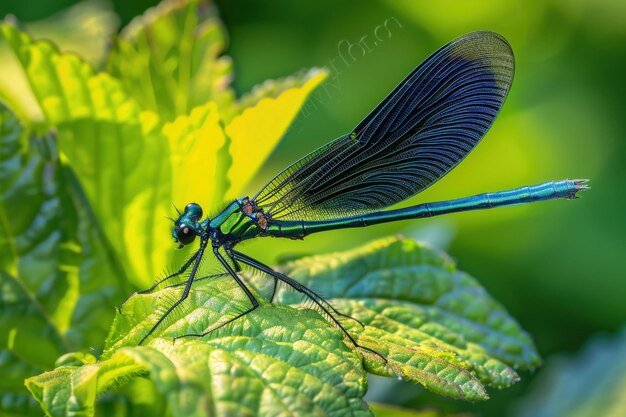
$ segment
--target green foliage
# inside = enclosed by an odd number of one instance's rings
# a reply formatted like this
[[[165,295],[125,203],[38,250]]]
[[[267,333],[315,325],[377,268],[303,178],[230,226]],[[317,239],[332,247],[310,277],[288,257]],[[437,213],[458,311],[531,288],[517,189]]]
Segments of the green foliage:
[[[52,39],[61,49],[72,51],[88,62],[97,65],[102,62],[111,37],[118,30],[118,16],[114,13],[112,4],[98,0],[83,0],[49,18],[34,22],[30,21],[24,25],[29,33],[37,38]],[[41,120],[43,116],[29,87],[21,72],[19,62],[13,57],[9,48],[0,39],[0,97],[22,120],[30,119],[34,121]],[[36,10],[37,5],[29,3],[28,10]]]
[[[0,355],[3,371],[0,399],[6,412],[27,415],[37,411],[28,400],[22,386],[24,378],[50,368],[56,358],[65,352],[100,345],[103,333],[107,331],[113,315],[111,307],[129,287],[120,279],[122,275],[116,265],[115,259],[102,237],[102,233],[72,172],[60,163],[51,136],[33,138],[4,107],[0,107],[0,187],[2,191],[0,198],[0,335]]]
[[[4,37],[15,52],[24,69],[50,128],[55,127],[58,132],[58,147],[70,164],[90,201],[97,217],[102,225],[109,241],[124,264],[129,277],[141,278],[143,274],[155,275],[150,263],[136,264],[135,259],[153,259],[155,252],[165,249],[156,224],[167,214],[157,202],[170,196],[167,192],[171,185],[167,164],[167,143],[159,138],[154,115],[142,113],[140,107],[125,92],[119,81],[105,73],[98,73],[77,55],[60,53],[52,43],[35,41],[12,25],[4,24],[1,29]],[[141,236],[143,242],[136,242],[135,251],[126,251],[132,237]]]
[[[58,130],[58,147],[79,179],[107,236],[123,264],[129,278],[136,286],[145,286],[172,263],[168,224],[161,220],[170,213],[171,201],[184,203],[196,199],[209,209],[222,201],[229,186],[240,188],[252,178],[263,160],[273,149],[308,94],[324,77],[324,72],[314,71],[290,84],[291,88],[268,91],[277,95],[267,97],[261,102],[251,101],[248,111],[228,122],[221,116],[241,109],[239,102],[223,108],[209,96],[189,113],[169,123],[171,115],[152,112],[149,104],[142,108],[142,95],[135,90],[127,90],[126,83],[137,85],[136,80],[118,79],[107,73],[99,72],[75,54],[62,53],[50,42],[36,41],[13,25],[4,23],[0,31],[20,62],[45,117],[45,126]],[[190,14],[189,10],[196,2],[173,1],[171,7],[161,7],[147,14],[151,16],[164,12]],[[145,53],[151,52],[150,61],[158,61],[162,49],[167,47],[158,36]],[[178,57],[175,61],[197,59],[195,49],[187,49],[187,55]],[[258,119],[271,119],[268,114],[280,113],[271,124],[259,126]],[[215,178],[217,181],[202,181],[190,188],[189,178]],[[140,21],[134,24],[133,34],[141,33]],[[152,95],[158,96],[161,87],[153,85]],[[114,61],[118,50],[113,48],[111,56]],[[259,127],[264,127],[262,135],[257,134]],[[186,88],[178,94],[187,95]],[[203,59],[209,66],[213,61]],[[125,45],[120,39],[119,48]],[[219,177],[227,172],[226,178]]]
[[[156,112],[167,122],[180,115],[187,115],[194,107],[204,104],[208,100],[214,101],[222,108],[226,108],[234,99],[234,93],[229,87],[232,69],[232,63],[229,57],[221,55],[225,47],[225,34],[213,9],[207,5],[198,8],[199,0],[189,1],[167,1],[161,3],[143,16],[138,17],[126,27],[115,42],[115,46],[108,58],[108,69],[116,78],[120,79],[125,88],[138,102],[144,109]]]
[[[308,95],[326,78],[326,72],[315,69],[263,84],[237,99],[229,85],[232,65],[223,52],[225,36],[214,10],[195,0],[170,0],[133,22],[115,41],[104,65],[109,72],[99,71],[79,55],[64,52],[49,41],[37,41],[10,22],[0,23],[0,34],[15,55],[36,100],[42,119],[29,118],[30,112],[20,112],[20,121],[4,107],[0,108],[0,239],[1,302],[0,307],[0,363],[6,376],[0,384],[3,412],[16,417],[41,414],[22,382],[48,415],[207,415],[237,413],[291,415],[372,415],[362,398],[367,387],[366,371],[412,380],[441,395],[471,401],[487,400],[486,386],[507,387],[519,378],[513,368],[530,369],[539,362],[530,338],[484,290],[445,255],[409,239],[386,239],[349,252],[301,259],[279,267],[309,287],[320,290],[335,307],[361,321],[340,318],[360,344],[383,355],[386,361],[366,349],[356,350],[329,322],[281,288],[275,305],[264,301],[259,309],[204,339],[184,339],[172,344],[172,337],[199,332],[247,308],[247,299],[227,277],[196,281],[191,296],[159,327],[147,346],[136,345],[183,289],[179,286],[131,298],[109,327],[115,307],[133,287],[145,287],[168,266],[178,263],[189,252],[173,250],[167,217],[172,200],[180,205],[194,200],[210,210],[219,208],[225,196],[242,195],[295,117]],[[244,279],[255,284],[261,300],[270,277],[243,272]]]

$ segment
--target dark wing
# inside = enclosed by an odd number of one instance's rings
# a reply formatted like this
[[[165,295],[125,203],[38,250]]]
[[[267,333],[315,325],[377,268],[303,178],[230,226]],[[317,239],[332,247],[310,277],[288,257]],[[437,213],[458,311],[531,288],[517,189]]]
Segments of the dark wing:
[[[333,141],[308,155],[281,172],[254,197],[255,202],[275,219],[310,220],[340,217],[362,213],[390,206],[420,192],[441,178],[461,161],[477,144],[489,129],[506,98],[512,82],[514,71],[514,57],[510,46],[504,38],[492,32],[473,32],[460,37],[439,49],[410,73],[352,132]]]

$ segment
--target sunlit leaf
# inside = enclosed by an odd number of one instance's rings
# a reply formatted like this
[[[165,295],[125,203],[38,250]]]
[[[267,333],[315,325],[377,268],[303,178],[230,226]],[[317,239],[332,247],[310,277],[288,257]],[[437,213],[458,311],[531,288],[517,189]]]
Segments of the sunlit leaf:
[[[55,126],[58,131],[60,149],[78,176],[111,243],[123,262],[130,280],[138,286],[146,286],[171,265],[172,257],[169,223],[165,219],[171,212],[171,203],[185,204],[191,201],[206,202],[207,209],[219,208],[230,184],[240,188],[250,179],[280,139],[310,92],[324,78],[323,73],[317,71],[276,84],[274,88],[257,92],[243,103],[257,104],[228,125],[232,135],[227,143],[221,127],[221,113],[216,103],[210,101],[193,109],[189,115],[183,115],[161,128],[162,119],[154,113],[143,111],[138,103],[127,94],[122,82],[105,73],[98,73],[77,55],[60,53],[53,44],[43,41],[34,41],[11,24],[4,23],[1,32],[20,61],[50,127]],[[260,98],[271,93],[278,93],[277,97]],[[250,124],[264,121],[255,127]]]
[[[76,181],[68,170],[60,164],[52,137],[29,138],[29,134],[4,107],[0,107],[0,267],[0,361],[3,371],[3,377],[0,383],[0,402],[4,411],[13,415],[37,415],[41,413],[27,398],[22,382],[26,377],[53,367],[56,358],[66,351],[102,346],[102,337],[106,332],[112,317],[112,307],[124,286],[121,272],[115,268],[115,260],[103,244],[102,236]]]
[[[83,416],[92,416],[95,398],[113,384],[118,385],[138,376],[149,378],[166,401],[173,416],[218,416],[227,415],[250,416],[268,415],[345,416],[372,416],[362,398],[366,390],[366,376],[362,368],[360,356],[343,344],[341,334],[315,312],[264,303],[253,313],[207,340],[188,338],[175,342],[157,336],[146,346],[135,346],[138,341],[152,325],[153,312],[158,312],[163,300],[181,292],[182,286],[153,294],[134,297],[125,307],[123,314],[117,316],[110,336],[108,349],[98,363],[69,367],[65,366],[28,380],[26,384],[50,416],[65,416],[70,410],[80,410]],[[235,300],[241,295],[228,277],[197,282],[190,300],[182,309],[174,312],[170,325],[156,333],[160,335],[200,331],[212,322],[226,318],[225,312],[245,307]]]
[[[433,391],[453,397],[474,400],[487,399],[482,384],[498,387],[506,387],[517,381],[518,377],[512,367],[526,369],[538,366],[539,358],[530,338],[506,312],[475,280],[465,273],[457,270],[450,258],[410,239],[390,238],[348,252],[305,258],[286,264],[281,270],[309,287],[319,289],[338,310],[357,319],[366,325],[363,330],[355,321],[345,321],[345,325],[358,335],[362,344],[378,351],[389,358],[401,376],[421,383]],[[368,356],[368,370],[375,373],[390,374],[374,357]],[[295,303],[300,299],[291,292],[280,292],[277,299],[284,303]]]
[[[233,157],[233,162],[228,175],[230,182],[230,188],[227,195],[239,195],[245,191],[245,187],[258,171],[266,157],[270,154],[284,134],[308,96],[327,76],[326,71],[313,70],[307,74],[306,81],[302,86],[290,88],[282,92],[276,97],[268,97],[257,100],[260,96],[255,94],[249,99],[250,104],[255,103],[253,107],[246,108],[240,115],[235,117],[226,127],[226,132],[230,141],[230,152]]]
[[[141,111],[137,103],[126,95],[119,81],[104,73],[97,73],[77,55],[60,53],[50,42],[34,41],[11,24],[4,24],[1,31],[25,69],[28,78],[50,126],[55,126],[58,132],[60,150],[77,175],[100,221],[109,240],[124,263],[129,278],[140,285],[151,281],[164,267],[163,253],[167,243],[167,225],[163,218],[169,213],[166,207],[171,201],[171,176],[167,143],[161,136],[157,116]]]
[[[216,103],[210,102],[205,105],[195,108],[189,116],[180,116],[175,121],[164,126],[163,131],[170,144],[171,156],[170,154],[173,177],[173,186],[172,201],[177,204],[186,204],[193,201],[208,209],[220,209],[223,202],[226,185],[223,173],[225,169],[224,164],[230,161],[223,154],[223,148],[225,144],[225,137],[220,122],[220,116]]]
[[[154,111],[165,121],[173,120],[176,116],[189,114],[193,108],[212,100],[222,107],[227,107],[235,96],[229,85],[231,78],[232,64],[229,57],[221,55],[225,47],[225,33],[216,15],[214,8],[199,0],[166,0],[136,19],[127,26],[116,41],[109,57],[109,68],[112,74],[121,80],[125,89],[139,102],[144,109]]]
[[[97,0],[86,0],[75,4],[48,18],[33,22],[23,23],[24,27],[37,38],[54,39],[57,46],[63,51],[69,51],[76,53],[92,64],[98,65],[104,57],[110,37],[117,28],[118,24],[118,19],[109,3]],[[0,38],[0,95],[4,102],[8,105],[21,117],[23,121],[38,122],[43,118],[41,111],[17,62],[11,54],[10,50]],[[6,19],[14,19],[12,16]]]
[[[308,96],[326,78],[320,70],[313,70],[282,79],[266,81],[238,100],[234,101],[234,94],[228,86],[230,81],[231,63],[228,57],[222,56],[225,34],[211,6],[197,7],[202,1],[187,0],[183,1],[166,1],[135,20],[125,29],[112,52],[109,65],[112,73],[118,76],[132,96],[145,108],[157,112],[165,122],[179,115],[186,115],[194,108],[210,100],[216,103],[229,135],[228,149],[231,158],[224,154],[218,172],[228,169],[229,197],[237,197],[280,140]],[[226,190],[213,190],[212,194],[196,195],[190,200],[211,199],[212,206],[223,201]],[[212,167],[200,177],[206,183],[213,181]],[[223,187],[228,185],[220,178]],[[215,143],[221,141],[219,134]]]

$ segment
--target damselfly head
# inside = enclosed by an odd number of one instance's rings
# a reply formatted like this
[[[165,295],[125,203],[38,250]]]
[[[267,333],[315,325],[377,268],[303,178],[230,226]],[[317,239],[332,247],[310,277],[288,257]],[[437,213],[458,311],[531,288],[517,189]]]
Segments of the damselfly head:
[[[171,235],[174,237],[175,241],[179,243],[179,248],[180,248],[193,242],[198,234],[200,229],[199,222],[203,214],[202,208],[197,203],[189,203],[185,208],[183,212],[175,223],[174,229]]]

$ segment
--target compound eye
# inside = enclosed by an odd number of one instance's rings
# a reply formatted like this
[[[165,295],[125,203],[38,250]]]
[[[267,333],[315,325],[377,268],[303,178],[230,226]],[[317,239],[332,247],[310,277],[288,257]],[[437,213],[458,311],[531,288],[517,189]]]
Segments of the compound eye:
[[[187,214],[193,219],[197,221],[200,220],[203,214],[203,210],[202,209],[198,204],[194,203],[189,203],[185,208],[185,213]]]
[[[182,223],[176,230],[176,237],[179,243],[183,245],[187,245],[193,242],[196,236],[195,232],[188,226]]]

